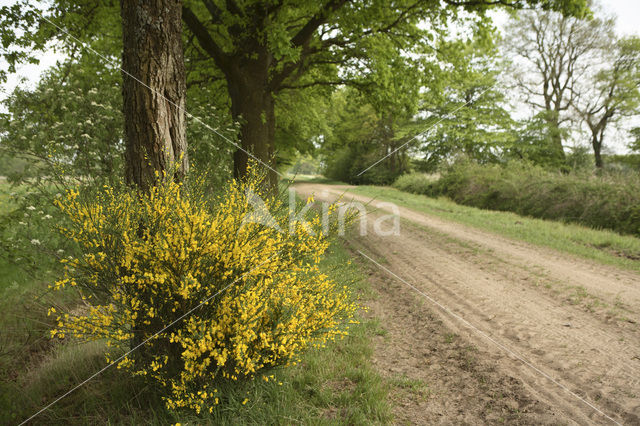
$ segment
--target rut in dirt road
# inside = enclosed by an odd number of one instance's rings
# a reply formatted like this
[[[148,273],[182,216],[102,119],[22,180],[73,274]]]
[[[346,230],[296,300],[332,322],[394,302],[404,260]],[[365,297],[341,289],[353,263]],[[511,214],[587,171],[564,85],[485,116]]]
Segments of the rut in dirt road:
[[[353,238],[351,243],[396,274],[452,311],[497,342],[514,352],[605,413],[601,414],[541,374],[506,352],[454,317],[431,304],[425,304],[422,309],[427,321],[434,316],[442,321],[443,326],[477,348],[478,365],[491,365],[488,382],[506,384],[505,378],[515,378],[522,385],[505,387],[505,393],[517,394],[512,404],[514,413],[525,411],[524,422],[580,424],[613,424],[607,416],[622,424],[640,424],[640,275],[579,259],[543,248],[508,239],[406,209],[399,208],[403,221],[400,235],[381,237],[370,231],[366,236]],[[445,393],[432,396],[430,404],[439,417],[408,419],[408,421],[446,422],[447,417],[466,423],[483,423],[494,419],[480,414],[487,412],[470,406],[444,404]],[[346,189],[318,184],[301,184],[296,189],[305,195],[315,193],[317,199],[334,199]],[[405,308],[407,304],[393,304],[399,292],[413,292],[405,286],[376,302],[380,311],[392,312]],[[384,292],[389,280],[376,273],[373,284]],[[433,343],[405,338],[400,343],[418,348]],[[621,320],[610,312],[613,306],[624,306],[626,320]],[[343,200],[371,201],[366,197],[346,193]],[[460,410],[479,413],[479,418],[460,417]],[[428,375],[424,379],[438,381],[438,376]],[[525,404],[517,401],[537,401],[538,405]]]

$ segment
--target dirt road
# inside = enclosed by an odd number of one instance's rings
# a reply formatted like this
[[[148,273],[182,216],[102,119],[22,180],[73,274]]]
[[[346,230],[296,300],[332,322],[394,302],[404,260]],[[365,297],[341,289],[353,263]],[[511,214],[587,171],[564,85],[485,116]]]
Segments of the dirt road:
[[[509,239],[400,207],[401,231],[398,236],[380,236],[373,233],[372,220],[386,212],[384,208],[368,216],[368,235],[348,237],[354,253],[368,269],[376,296],[369,301],[372,315],[379,318],[386,335],[377,336],[374,361],[382,373],[397,383],[393,396],[397,423],[428,424],[483,424],[487,423],[556,424],[640,424],[640,275]],[[317,184],[298,184],[297,191],[305,196],[314,193],[316,200],[332,200],[349,188]],[[369,202],[368,198],[346,192],[342,200]],[[362,257],[360,251],[374,261]]]

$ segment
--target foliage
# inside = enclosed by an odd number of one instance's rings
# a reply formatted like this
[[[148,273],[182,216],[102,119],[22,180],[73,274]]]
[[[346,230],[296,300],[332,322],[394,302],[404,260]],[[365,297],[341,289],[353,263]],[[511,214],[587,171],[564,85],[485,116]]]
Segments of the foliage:
[[[426,81],[420,109],[424,116],[422,127],[429,130],[422,139],[419,150],[424,159],[417,164],[423,171],[432,172],[441,164],[451,158],[461,154],[482,163],[496,162],[504,149],[511,144],[514,137],[512,130],[513,124],[511,117],[505,109],[505,95],[498,85],[498,77],[500,70],[497,59],[497,50],[489,23],[480,21],[471,38],[454,40],[444,38],[439,43],[436,54],[437,66],[431,68]]]
[[[619,169],[623,171],[636,172],[640,172],[640,154],[636,154],[632,153],[633,154],[608,155],[604,156],[605,160],[605,170],[615,169]]]
[[[298,155],[313,154],[321,136],[329,132],[328,124],[326,118],[326,112],[329,107],[332,89],[325,87],[312,87],[301,91],[284,91],[276,97],[276,114],[277,120],[275,132],[276,153],[277,157],[276,164],[284,166],[291,165]]]
[[[26,161],[28,166],[8,176],[12,181],[21,182],[34,178],[58,176],[62,174],[84,179],[97,178],[108,179],[122,172],[122,115],[121,111],[120,76],[119,72],[98,61],[86,59],[82,62],[70,62],[51,68],[34,90],[17,88],[4,102],[8,112],[2,115],[0,122],[0,147],[4,155]]]
[[[559,169],[561,170],[582,173],[588,173],[594,170],[592,157],[588,146],[581,145],[578,145],[570,147],[570,152],[566,156],[566,166]]]
[[[624,235],[608,230],[596,230],[580,225],[527,217],[510,212],[497,211],[460,205],[445,197],[436,198],[413,194],[390,187],[370,186],[357,186],[348,191],[374,199],[394,203],[399,206],[458,223],[516,240],[524,241],[538,246],[551,248],[559,252],[570,253],[579,257],[640,272],[640,238],[628,235]]]
[[[205,91],[195,94],[196,89],[191,89],[188,93],[189,102],[187,120],[187,134],[189,162],[190,167],[207,178],[207,184],[214,192],[223,186],[233,175],[230,160],[235,149],[234,144],[238,144],[238,124],[234,122],[226,111],[218,107],[214,100],[208,98],[209,92]],[[189,97],[191,93],[195,95]]]
[[[559,138],[563,140],[567,137],[567,132],[563,129],[551,124],[546,112],[542,112],[529,119],[520,122],[517,131],[517,136],[511,145],[505,150],[504,157],[508,159],[524,160],[533,164],[558,170],[566,165],[566,160],[557,155],[556,146],[556,142]]]
[[[432,191],[431,187],[438,180],[439,176],[425,173],[411,173],[400,176],[393,184],[394,187],[400,190],[416,194],[424,194],[422,195],[430,194]]]
[[[319,175],[321,170],[321,165],[319,160],[308,154],[306,155],[299,155],[294,159],[293,163],[290,168],[285,172],[290,175],[296,176],[303,175]]]
[[[551,172],[539,167],[513,162],[506,165],[482,166],[469,162],[462,162],[453,165],[443,173],[439,181],[428,188],[427,195],[433,196],[444,195],[461,204],[494,210],[509,211],[532,217],[578,223],[598,229],[604,228],[627,234],[640,235],[640,180],[637,175],[627,174],[620,176],[611,175],[602,177],[582,174],[564,174]]]
[[[632,138],[631,142],[629,143],[628,148],[632,151],[640,154],[640,127],[635,127],[629,131],[629,133]]]
[[[394,116],[377,111],[369,96],[350,89],[334,92],[329,119],[331,131],[324,139],[321,150],[325,164],[325,175],[331,179],[352,183],[390,184],[398,176],[407,170],[408,164],[406,149],[399,149],[407,137],[406,132],[408,119],[406,113]],[[380,163],[361,174],[366,169],[381,159]]]
[[[213,381],[249,378],[270,367],[295,362],[301,351],[310,346],[320,346],[344,334],[344,322],[352,317],[356,307],[349,299],[349,292],[319,271],[318,263],[329,245],[317,216],[309,226],[299,221],[292,222],[290,234],[250,220],[252,197],[262,196],[271,211],[277,210],[280,202],[261,187],[263,177],[257,176],[244,183],[229,182],[224,194],[211,204],[197,186],[187,188],[170,181],[151,190],[148,195],[108,187],[85,198],[72,189],[58,205],[68,216],[71,225],[63,233],[78,244],[81,256],[64,260],[67,274],[55,284],[55,288],[76,287],[87,304],[84,310],[59,315],[59,327],[51,333],[59,338],[70,337],[85,340],[106,339],[108,345],[115,347],[112,359],[124,350],[145,343],[131,355],[118,361],[118,366],[150,379],[166,390],[165,400],[169,408],[212,409],[220,398]],[[278,224],[287,230],[286,216],[282,215]]]

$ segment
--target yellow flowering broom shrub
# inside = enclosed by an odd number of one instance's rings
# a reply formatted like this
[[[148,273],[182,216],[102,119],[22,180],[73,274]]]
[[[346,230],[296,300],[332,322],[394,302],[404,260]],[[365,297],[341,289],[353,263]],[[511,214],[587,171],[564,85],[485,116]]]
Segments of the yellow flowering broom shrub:
[[[86,307],[58,316],[58,326],[51,334],[62,338],[68,336],[83,340],[105,340],[108,346],[118,349],[107,355],[108,360],[139,345],[138,349],[118,362],[118,366],[160,384],[168,407],[211,411],[220,398],[215,386],[219,381],[249,378],[270,367],[294,363],[301,351],[311,346],[319,346],[344,334],[356,308],[347,289],[333,281],[319,270],[319,262],[329,243],[322,231],[319,217],[306,224],[296,222],[290,227],[288,213],[273,214],[279,228],[246,220],[254,213],[248,194],[260,196],[271,213],[284,211],[282,202],[263,187],[263,178],[254,173],[246,182],[229,182],[221,195],[213,199],[199,190],[197,184],[190,188],[170,181],[163,182],[146,194],[107,187],[90,198],[72,190],[57,204],[72,224],[61,231],[77,243],[81,256],[65,260],[65,276],[54,284],[56,289],[71,286],[78,288]]]

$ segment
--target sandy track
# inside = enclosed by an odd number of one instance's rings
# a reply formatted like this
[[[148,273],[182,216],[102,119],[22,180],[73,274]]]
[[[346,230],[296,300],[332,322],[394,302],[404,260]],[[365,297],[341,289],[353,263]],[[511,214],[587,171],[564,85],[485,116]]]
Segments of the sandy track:
[[[370,231],[367,236],[350,238],[350,243],[469,322],[496,341],[513,351],[622,424],[640,424],[640,275],[598,264],[482,231],[406,209],[399,208],[403,220],[400,236],[380,237]],[[376,344],[376,363],[385,374],[399,373],[425,381],[432,392],[426,400],[399,400],[396,415],[399,420],[415,423],[488,423],[609,424],[613,422],[513,356],[506,353],[476,331],[434,305],[379,268],[370,264],[371,280],[380,297],[372,302],[372,311],[389,331],[389,341]],[[334,199],[348,188],[315,184],[297,185],[299,193],[316,195],[316,200]],[[371,201],[366,197],[347,193],[343,200]],[[455,342],[449,336],[460,336]]]

